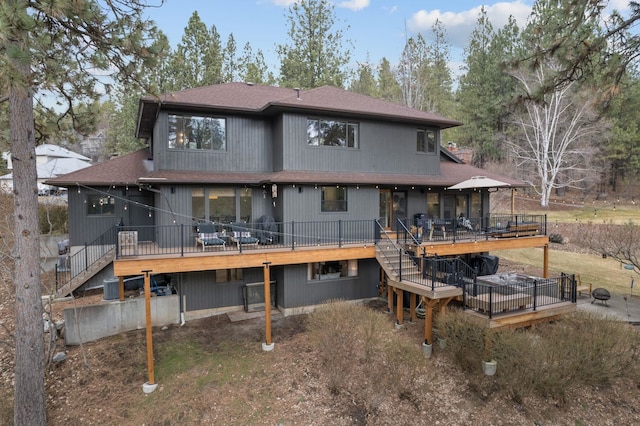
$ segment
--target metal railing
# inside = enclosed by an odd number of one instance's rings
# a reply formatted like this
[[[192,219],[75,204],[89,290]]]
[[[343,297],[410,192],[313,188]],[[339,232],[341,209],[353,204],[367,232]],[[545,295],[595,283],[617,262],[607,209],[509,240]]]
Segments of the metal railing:
[[[81,274],[89,270],[91,266],[99,261],[113,251],[116,246],[116,236],[114,229],[110,229],[89,243],[85,243],[81,249],[72,254],[61,255],[55,268],[56,290],[57,291]]]
[[[468,283],[475,283],[477,275],[477,271],[459,258],[444,258],[428,255],[424,246],[420,246],[417,240],[401,221],[397,224],[396,241],[392,240],[388,233],[378,223],[381,234],[381,240],[378,244],[379,251],[385,258],[387,264],[396,274],[399,281],[407,281],[430,288],[432,291],[439,287],[452,286],[463,287]],[[419,253],[405,251],[407,240],[411,241],[410,245],[418,249]],[[389,245],[387,249],[383,248],[385,243]]]
[[[401,219],[402,226],[398,226],[398,238],[404,238],[408,240],[410,235],[417,243],[428,242],[449,241],[453,242],[467,240],[476,241],[498,237],[513,237],[543,235],[547,235],[547,215],[518,214],[510,215],[492,215],[484,217],[473,217],[469,218],[463,217],[448,219],[441,218],[427,219],[421,219],[422,228],[410,223],[410,219]],[[403,233],[406,229],[409,235]]]
[[[512,282],[501,284],[475,282],[464,286],[463,297],[463,309],[471,309],[484,314],[491,318],[497,314],[531,309],[536,311],[539,307],[568,302],[576,303],[577,296],[575,275],[563,274],[558,277],[545,279],[539,278],[516,279]]]
[[[352,244],[374,244],[379,236],[374,220],[339,220],[337,221],[309,222],[273,222],[267,225],[260,223],[249,223],[211,224],[152,226],[117,226],[115,231],[118,236],[118,244],[116,250],[116,258],[129,256],[167,254],[176,254],[182,256],[186,253],[201,252],[205,250],[241,251],[258,247],[265,248],[285,248],[293,250],[303,247],[320,246],[342,246]],[[225,242],[216,246],[204,246],[196,242],[201,225],[215,225],[216,237]],[[136,235],[134,244],[130,244],[132,234]],[[120,243],[127,240],[127,244]]]

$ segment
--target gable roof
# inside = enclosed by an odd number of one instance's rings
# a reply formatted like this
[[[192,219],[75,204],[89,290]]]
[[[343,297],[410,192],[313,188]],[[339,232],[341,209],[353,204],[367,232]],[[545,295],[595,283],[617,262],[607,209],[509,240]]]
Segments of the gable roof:
[[[226,184],[247,185],[277,184],[386,185],[405,185],[447,187],[479,175],[503,181],[514,187],[525,186],[523,182],[468,165],[452,161],[446,156],[441,155],[440,168],[440,175],[385,174],[358,172],[332,172],[295,170],[272,172],[223,172],[163,170],[154,172],[147,148],[72,173],[48,180],[44,183],[51,185],[66,187],[81,185],[87,186],[134,185],[141,183],[196,185]]]
[[[44,144],[36,147],[35,150],[36,156],[44,156],[54,158],[72,158],[85,161],[91,161],[91,159],[87,157],[60,146],[55,145],[51,144]]]
[[[159,97],[143,97],[140,101],[136,134],[142,138],[148,138],[152,133],[155,120],[160,109],[187,110],[214,110],[221,113],[251,114],[268,116],[285,111],[295,111],[301,113],[312,113],[339,114],[347,116],[403,122],[408,122],[441,128],[441,129],[463,125],[458,121],[446,118],[438,114],[424,112],[398,104],[330,86],[324,86],[308,90],[286,88],[235,82],[201,87],[166,94]]]

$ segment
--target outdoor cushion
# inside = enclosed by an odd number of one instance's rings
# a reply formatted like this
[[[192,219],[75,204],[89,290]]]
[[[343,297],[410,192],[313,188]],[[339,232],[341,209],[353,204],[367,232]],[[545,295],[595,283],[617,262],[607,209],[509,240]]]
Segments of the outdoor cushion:
[[[233,235],[233,240],[240,244],[257,244],[259,240],[257,238],[253,237],[252,237],[250,232],[234,232]]]
[[[224,240],[223,240],[218,237],[218,233],[200,233],[199,236],[200,241],[205,245],[222,245],[224,244]]]

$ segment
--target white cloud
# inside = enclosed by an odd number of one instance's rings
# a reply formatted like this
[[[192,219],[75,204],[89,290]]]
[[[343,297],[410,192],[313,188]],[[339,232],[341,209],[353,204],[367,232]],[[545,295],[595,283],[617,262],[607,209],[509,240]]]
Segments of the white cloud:
[[[457,47],[461,48],[467,45],[471,34],[476,25],[482,6],[478,6],[468,10],[459,12],[442,12],[439,10],[434,10],[428,11],[423,9],[417,12],[409,19],[407,23],[409,31],[414,34],[421,33],[428,38],[431,32],[431,28],[437,19],[443,24],[446,31],[447,38],[453,47]],[[527,19],[531,11],[531,7],[520,0],[508,2],[501,2],[488,6],[484,6],[490,21],[495,31],[503,27],[508,21],[509,16],[513,16],[521,28],[525,25]]]
[[[337,6],[342,8],[346,8],[351,10],[354,11],[362,10],[370,5],[370,0],[347,0],[338,3]]]

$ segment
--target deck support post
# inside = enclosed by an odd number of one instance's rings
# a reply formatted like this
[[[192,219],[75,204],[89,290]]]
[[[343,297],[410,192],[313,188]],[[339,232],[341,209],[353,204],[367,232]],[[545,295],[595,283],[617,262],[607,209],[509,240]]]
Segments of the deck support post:
[[[396,303],[397,325],[401,325],[403,322],[403,290],[399,288],[396,288]]]
[[[431,345],[433,341],[432,333],[433,319],[433,308],[440,302],[436,299],[427,299],[426,297],[422,297],[425,304],[425,328],[424,332],[425,338],[425,344]]]
[[[387,285],[387,296],[388,312],[391,313],[393,312],[393,298],[394,288],[389,285]]]
[[[547,279],[548,277],[549,279],[549,245],[545,243],[543,250],[543,278]]]
[[[151,291],[150,288],[150,274],[151,270],[144,270],[144,284],[145,300],[146,322],[146,336],[147,356],[148,378],[148,382],[143,385],[143,389],[145,393],[153,392],[157,386],[155,382],[154,375],[153,349],[152,334],[152,324],[150,296]]]
[[[270,262],[264,262],[263,274],[264,278],[264,286],[265,308],[265,342],[262,346],[263,351],[269,351],[273,350],[274,346],[272,342],[271,327],[271,306],[270,283]]]
[[[124,278],[125,277],[121,276],[119,278],[119,301],[124,301]]]
[[[417,321],[416,310],[416,299],[418,298],[418,294],[410,293],[410,322],[413,323]]]

